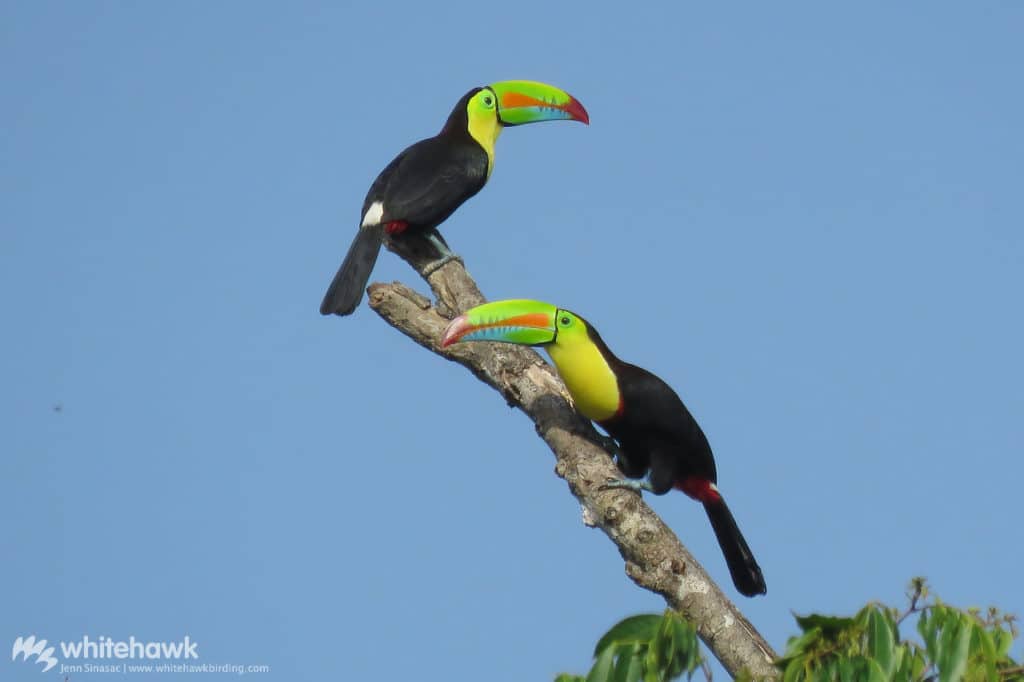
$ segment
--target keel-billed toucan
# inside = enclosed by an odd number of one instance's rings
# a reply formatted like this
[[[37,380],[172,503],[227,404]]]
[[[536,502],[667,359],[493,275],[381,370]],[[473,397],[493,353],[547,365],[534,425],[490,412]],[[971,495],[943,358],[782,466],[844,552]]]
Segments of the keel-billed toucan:
[[[440,133],[411,145],[399,154],[375,179],[364,201],[359,229],[342,264],[325,295],[320,308],[322,314],[349,315],[358,306],[385,236],[414,231],[426,234],[446,259],[452,256],[435,229],[461,205],[479,191],[487,181],[493,168],[495,143],[503,127],[552,120],[574,120],[589,124],[589,117],[583,106],[568,93],[547,84],[529,81],[503,81],[470,90],[456,104]]]
[[[625,476],[635,479],[647,476],[647,481],[611,481],[605,486],[645,489],[661,496],[675,487],[703,504],[726,560],[737,591],[749,597],[767,592],[763,575],[718,488],[714,457],[704,433],[674,390],[651,372],[616,358],[592,326],[573,312],[533,300],[507,300],[481,305],[452,320],[443,335],[442,346],[467,341],[497,341],[545,348],[580,412],[606,430],[612,438],[618,466]]]

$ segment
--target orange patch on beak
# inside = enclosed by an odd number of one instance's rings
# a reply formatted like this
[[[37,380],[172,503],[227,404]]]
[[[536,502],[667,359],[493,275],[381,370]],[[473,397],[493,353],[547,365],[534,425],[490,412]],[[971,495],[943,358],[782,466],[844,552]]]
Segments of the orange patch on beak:
[[[517,92],[507,92],[502,99],[502,106],[509,108],[536,106],[541,106],[552,107],[561,109],[561,106],[548,103],[530,96]]]

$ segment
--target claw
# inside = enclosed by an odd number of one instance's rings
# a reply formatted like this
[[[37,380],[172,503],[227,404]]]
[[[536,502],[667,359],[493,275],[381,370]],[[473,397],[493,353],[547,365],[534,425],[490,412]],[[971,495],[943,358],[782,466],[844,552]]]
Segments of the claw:
[[[423,269],[422,276],[424,277],[428,277],[441,268],[451,262],[456,261],[464,266],[464,262],[461,257],[456,254],[449,252],[448,254],[426,265]]]

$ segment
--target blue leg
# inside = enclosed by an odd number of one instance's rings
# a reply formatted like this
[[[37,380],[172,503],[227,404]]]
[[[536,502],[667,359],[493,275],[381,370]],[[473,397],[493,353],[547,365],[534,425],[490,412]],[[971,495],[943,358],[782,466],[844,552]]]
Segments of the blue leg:
[[[458,260],[461,262],[461,258],[451,251],[443,241],[433,230],[428,234],[427,238],[437,249],[440,255],[440,258],[426,265],[423,270],[423,276],[428,277],[442,267],[451,261]]]
[[[653,489],[649,481],[645,479],[636,480],[632,479],[610,479],[600,486],[599,490],[620,489],[626,489],[631,490],[640,494],[645,490],[653,493]]]

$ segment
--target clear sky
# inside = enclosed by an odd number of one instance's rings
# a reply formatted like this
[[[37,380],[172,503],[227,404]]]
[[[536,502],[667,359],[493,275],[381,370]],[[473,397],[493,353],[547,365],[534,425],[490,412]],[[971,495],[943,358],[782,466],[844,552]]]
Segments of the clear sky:
[[[691,3],[478,3],[6,2],[0,3],[0,294],[0,422],[1,648],[18,637],[196,640],[203,661],[271,665],[273,679],[544,680],[563,670],[584,672],[597,637],[618,618],[663,606],[628,580],[612,543],[587,527],[532,425],[463,369],[421,350],[362,307],[352,318],[321,318],[316,309],[356,227],[364,194],[378,171],[407,144],[437,132],[455,101],[472,86],[517,77],[563,86],[587,105],[593,124],[550,123],[505,131],[490,184],[442,228],[489,298],[539,297],[586,316],[620,357],[658,373],[682,395],[716,449],[720,484],[765,572],[769,595],[748,601],[735,593],[702,509],[679,493],[649,500],[777,648],[795,631],[791,611],[850,612],[872,598],[899,603],[909,577],[925,573],[947,601],[1024,612],[1021,488],[1024,447],[1024,132],[1024,4],[860,3],[843,8],[808,2],[699,7]],[[373,278],[423,285],[397,257],[384,253]],[[0,678],[40,679],[32,665],[0,662]]]

